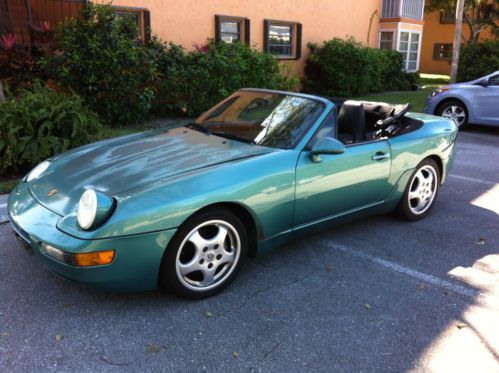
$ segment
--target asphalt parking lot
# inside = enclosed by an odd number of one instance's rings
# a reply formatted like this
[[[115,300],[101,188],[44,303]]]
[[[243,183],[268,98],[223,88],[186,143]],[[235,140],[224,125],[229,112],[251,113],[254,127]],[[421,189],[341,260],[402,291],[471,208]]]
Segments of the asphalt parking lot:
[[[456,162],[430,217],[420,222],[408,223],[389,216],[377,216],[340,226],[286,245],[273,253],[249,261],[234,283],[223,294],[207,300],[194,302],[175,298],[161,291],[128,295],[103,294],[73,285],[50,274],[22,249],[8,224],[0,224],[0,372],[53,371],[307,371],[398,372],[402,371],[467,372],[499,372],[499,130],[479,127],[460,134]]]

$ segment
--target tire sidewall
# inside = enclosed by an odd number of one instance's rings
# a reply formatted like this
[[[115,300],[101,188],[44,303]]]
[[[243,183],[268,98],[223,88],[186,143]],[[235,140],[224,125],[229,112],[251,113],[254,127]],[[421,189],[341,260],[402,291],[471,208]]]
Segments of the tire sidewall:
[[[405,189],[403,196],[398,209],[399,215],[406,219],[410,221],[415,221],[420,220],[427,216],[431,211],[436,202],[440,190],[441,176],[440,169],[434,160],[430,159],[425,159],[418,165],[412,174]],[[435,171],[437,177],[435,194],[431,203],[431,204],[427,210],[421,214],[414,214],[411,210],[408,197],[413,180],[418,171],[425,166],[431,166]]]
[[[182,224],[168,244],[163,257],[160,269],[159,282],[170,291],[180,296],[191,299],[203,299],[217,294],[227,287],[237,275],[245,260],[248,250],[248,238],[246,230],[240,219],[228,209],[218,207],[195,214]],[[197,291],[186,287],[179,279],[176,269],[177,254],[184,239],[195,227],[209,220],[222,220],[231,224],[236,230],[239,235],[241,245],[240,250],[239,258],[232,273],[219,285],[209,290],[203,291]]]

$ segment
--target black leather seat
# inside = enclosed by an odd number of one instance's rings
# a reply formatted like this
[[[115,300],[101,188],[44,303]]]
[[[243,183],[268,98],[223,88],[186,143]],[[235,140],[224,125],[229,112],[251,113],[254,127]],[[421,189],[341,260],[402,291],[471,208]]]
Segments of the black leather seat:
[[[351,143],[360,142],[366,140],[366,124],[364,107],[362,103],[357,101],[345,101],[341,107],[338,117],[338,139],[346,144]]]

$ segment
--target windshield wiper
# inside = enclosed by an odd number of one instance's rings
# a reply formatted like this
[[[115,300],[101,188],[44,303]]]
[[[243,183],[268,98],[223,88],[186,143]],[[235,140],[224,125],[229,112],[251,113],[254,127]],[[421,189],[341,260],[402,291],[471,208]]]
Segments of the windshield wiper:
[[[208,128],[198,123],[194,122],[190,123],[184,126],[186,127],[203,132],[204,133],[209,133],[209,132]]]
[[[211,134],[229,139],[230,139],[243,142],[250,144],[256,144],[254,141],[241,136],[239,136],[229,132],[224,132],[218,131],[220,132],[214,131],[216,132],[210,132]]]

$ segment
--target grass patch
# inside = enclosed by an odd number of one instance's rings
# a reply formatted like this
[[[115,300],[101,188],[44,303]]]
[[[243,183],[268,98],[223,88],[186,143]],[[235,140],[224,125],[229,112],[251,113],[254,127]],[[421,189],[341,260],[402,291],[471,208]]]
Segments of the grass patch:
[[[450,76],[448,75],[428,74],[422,74],[424,73],[420,74],[420,81],[422,85],[433,84],[441,84],[439,85],[449,84],[450,80]]]
[[[357,99],[361,100],[385,102],[393,104],[400,104],[411,103],[411,111],[416,112],[423,112],[424,105],[427,97],[435,88],[439,86],[438,84],[436,85],[427,85],[423,87],[423,89],[416,91],[406,91],[388,92],[379,94],[375,94],[359,97]]]

